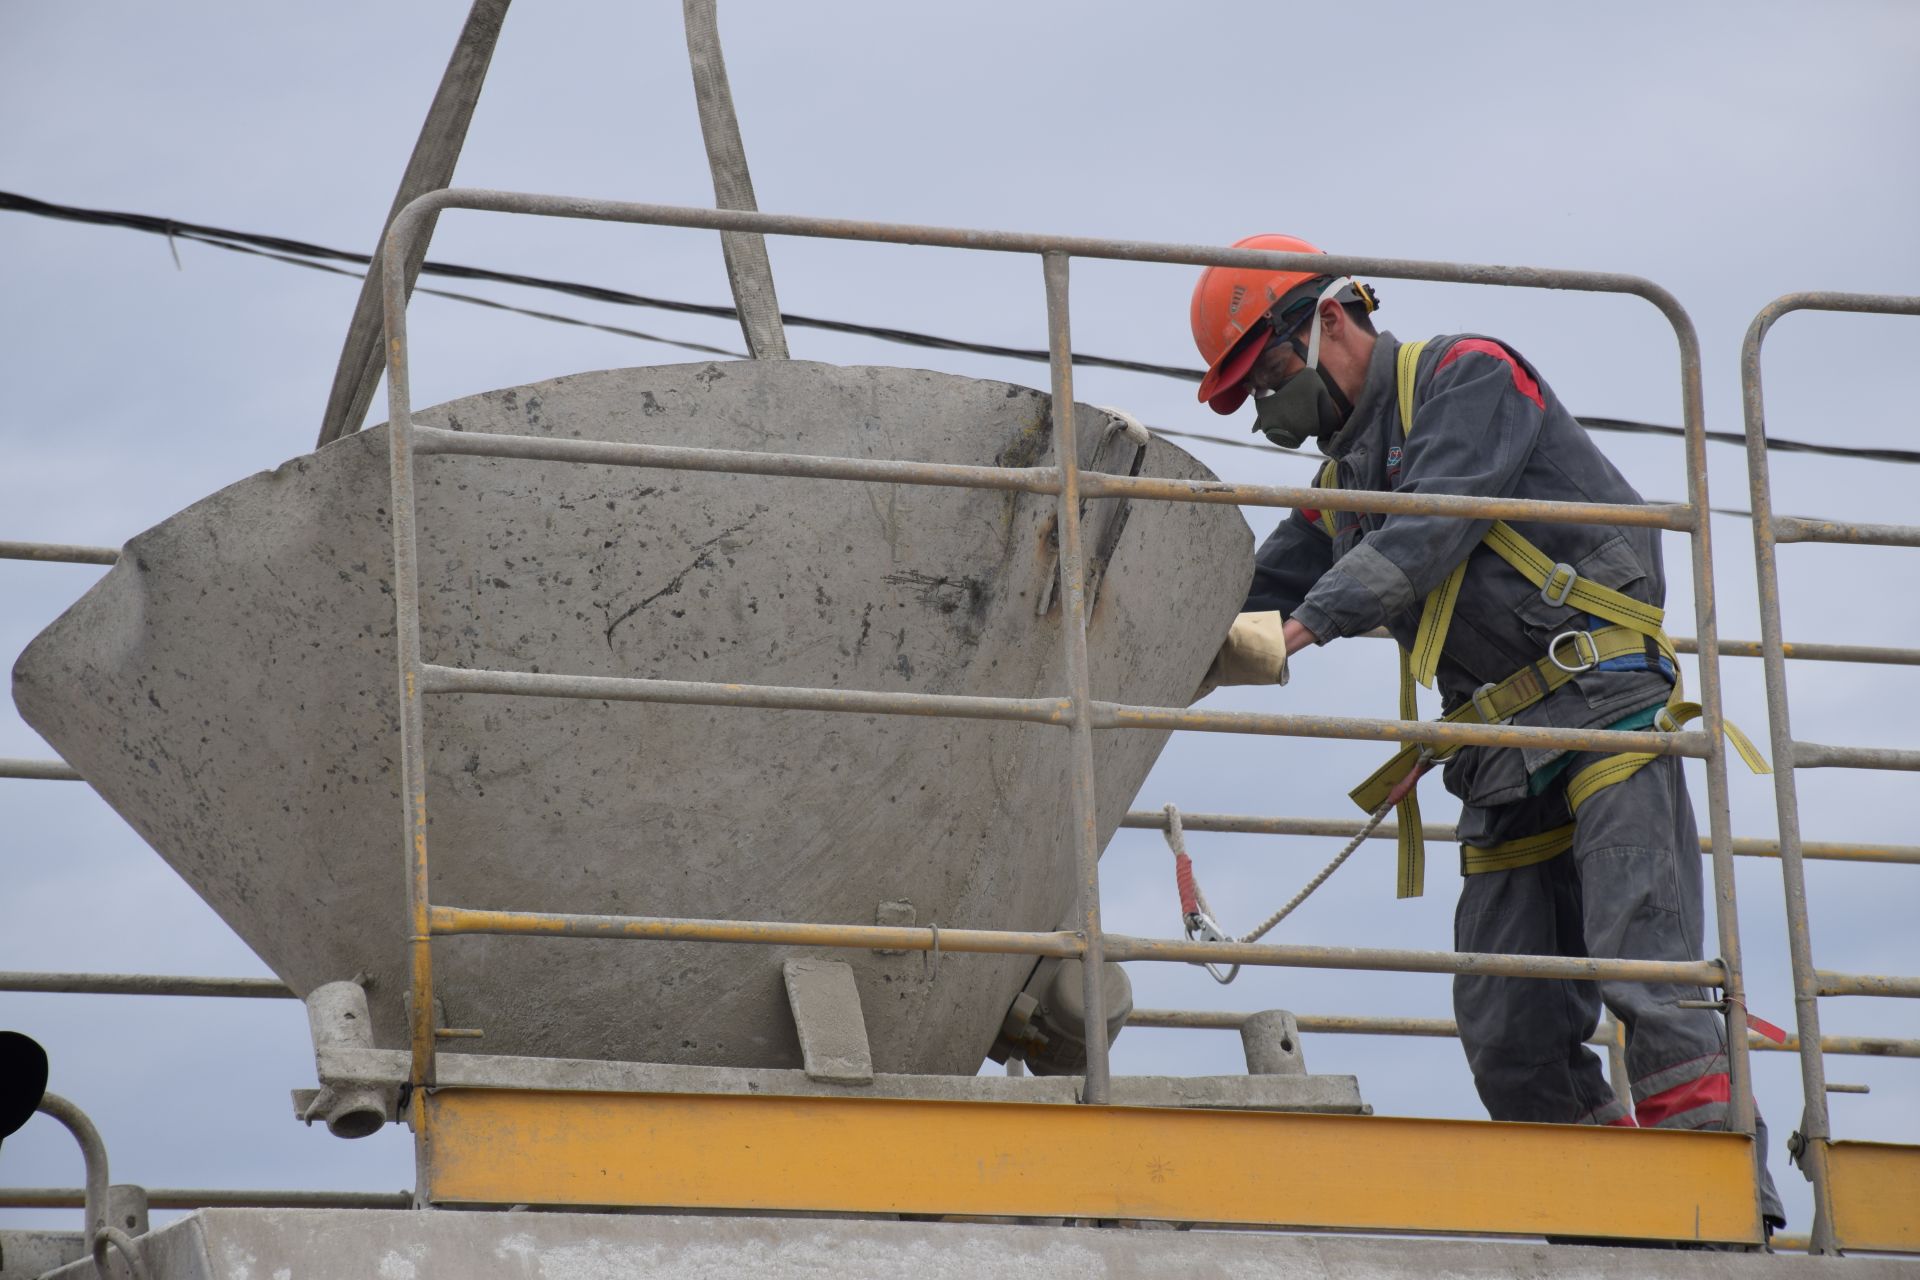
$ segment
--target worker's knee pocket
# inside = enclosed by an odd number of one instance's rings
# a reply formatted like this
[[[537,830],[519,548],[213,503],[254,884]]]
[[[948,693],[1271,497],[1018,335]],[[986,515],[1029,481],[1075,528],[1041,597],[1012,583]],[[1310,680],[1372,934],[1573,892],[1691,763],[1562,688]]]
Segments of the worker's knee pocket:
[[[1576,850],[1582,895],[1588,915],[1682,915],[1685,908],[1674,850],[1644,845],[1622,844]]]

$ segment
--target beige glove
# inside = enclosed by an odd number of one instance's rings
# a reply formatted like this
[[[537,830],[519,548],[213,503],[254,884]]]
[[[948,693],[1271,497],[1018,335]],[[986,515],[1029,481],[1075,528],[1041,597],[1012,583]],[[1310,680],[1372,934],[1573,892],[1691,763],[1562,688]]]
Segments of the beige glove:
[[[1285,685],[1288,680],[1287,649],[1282,615],[1275,611],[1241,613],[1235,620],[1206,674],[1194,700],[1198,701],[1217,687],[1225,685]]]

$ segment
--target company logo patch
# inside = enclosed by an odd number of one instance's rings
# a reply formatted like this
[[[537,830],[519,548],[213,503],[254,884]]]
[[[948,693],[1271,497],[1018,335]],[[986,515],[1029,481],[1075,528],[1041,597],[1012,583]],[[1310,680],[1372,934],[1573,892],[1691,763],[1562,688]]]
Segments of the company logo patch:
[[[1396,468],[1400,466],[1403,458],[1403,449],[1397,445],[1389,448],[1386,458],[1388,468]]]

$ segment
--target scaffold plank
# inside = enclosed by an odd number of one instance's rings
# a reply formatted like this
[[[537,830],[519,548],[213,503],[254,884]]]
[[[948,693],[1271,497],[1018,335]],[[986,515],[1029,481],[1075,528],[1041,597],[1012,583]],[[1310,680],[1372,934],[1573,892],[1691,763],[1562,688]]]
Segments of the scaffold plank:
[[[1840,1140],[1829,1145],[1827,1168],[1834,1211],[1834,1242],[1842,1249],[1853,1250],[1920,1253],[1920,1146]]]
[[[1759,1239],[1749,1139],[1741,1135],[1401,1118],[879,1099],[537,1092],[441,1088],[423,1099],[423,1191],[438,1204],[651,1207],[1162,1220],[1450,1233],[1541,1234],[1753,1243]]]

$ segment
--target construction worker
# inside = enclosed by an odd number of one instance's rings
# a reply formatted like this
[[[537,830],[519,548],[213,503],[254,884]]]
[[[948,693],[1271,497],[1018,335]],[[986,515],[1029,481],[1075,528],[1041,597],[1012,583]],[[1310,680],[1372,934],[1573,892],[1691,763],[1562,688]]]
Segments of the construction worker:
[[[1384,626],[1403,647],[1403,716],[1413,716],[1411,678],[1438,685],[1448,720],[1568,728],[1671,729],[1698,710],[1679,701],[1677,662],[1659,621],[1665,586],[1658,530],[1636,527],[1296,510],[1258,547],[1248,599],[1208,683],[1284,683],[1288,655]],[[1192,295],[1192,333],[1209,366],[1198,397],[1224,415],[1254,398],[1256,430],[1287,450],[1313,439],[1328,458],[1315,487],[1625,504],[1643,502],[1528,361],[1506,343],[1460,334],[1407,345],[1372,325],[1376,299],[1366,284],[1314,272],[1208,268]],[[1458,828],[1464,875],[1453,940],[1458,951],[1693,961],[1703,956],[1702,858],[1679,757],[1580,753],[1545,747],[1465,747],[1445,756],[1445,786],[1463,802]],[[1494,1120],[1723,1129],[1729,1105],[1726,1023],[1700,987],[1458,975],[1453,986],[1458,1031],[1480,1096]],[[1588,1044],[1604,1002],[1625,1029],[1634,1108],[1619,1102]],[[1392,783],[1426,766],[1428,754],[1410,748],[1355,794],[1371,810]],[[1417,811],[1410,836],[1403,824],[1401,895],[1420,891]],[[1261,234],[1234,247],[1321,253],[1296,237]],[[1763,1215],[1776,1226],[1785,1215],[1763,1167]]]

